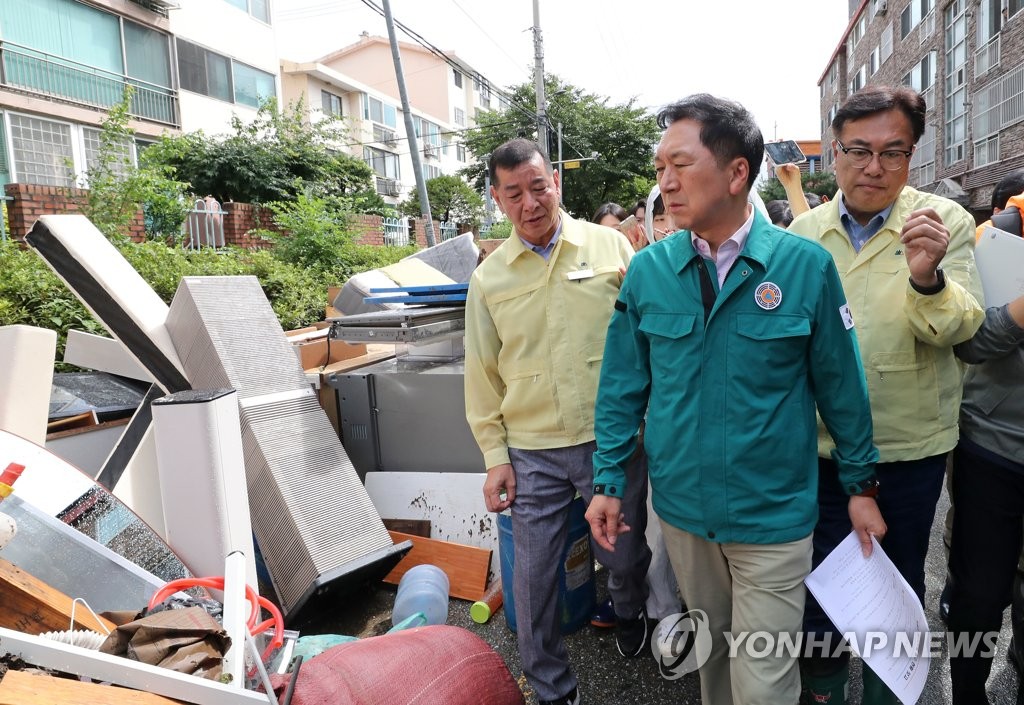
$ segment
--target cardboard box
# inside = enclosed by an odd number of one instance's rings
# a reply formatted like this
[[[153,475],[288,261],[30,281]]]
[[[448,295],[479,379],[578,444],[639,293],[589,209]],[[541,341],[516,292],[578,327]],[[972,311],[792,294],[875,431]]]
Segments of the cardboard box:
[[[329,322],[320,322],[313,326],[286,332],[286,336],[291,340],[303,370],[317,370],[327,365],[366,354],[366,344],[354,344],[338,340],[328,340]]]

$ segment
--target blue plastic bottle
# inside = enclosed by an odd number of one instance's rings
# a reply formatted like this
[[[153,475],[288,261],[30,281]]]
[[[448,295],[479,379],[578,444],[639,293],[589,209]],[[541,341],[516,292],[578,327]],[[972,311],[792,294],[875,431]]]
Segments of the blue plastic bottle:
[[[397,625],[413,615],[421,612],[424,616],[423,624],[434,625],[445,624],[448,616],[448,602],[449,580],[445,572],[435,565],[422,564],[414,567],[407,571],[400,580],[392,616],[393,625]]]

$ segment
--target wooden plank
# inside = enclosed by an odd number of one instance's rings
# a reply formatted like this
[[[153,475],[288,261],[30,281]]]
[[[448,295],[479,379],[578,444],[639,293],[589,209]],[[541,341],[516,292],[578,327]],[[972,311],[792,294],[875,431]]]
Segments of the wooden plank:
[[[384,518],[382,520],[387,530],[389,530],[421,537],[426,538],[431,538],[431,524],[430,520],[416,519],[390,519]]]
[[[97,684],[39,674],[32,674],[11,670],[6,673],[0,683],[0,705],[179,705],[182,701],[174,700],[146,692],[108,685]]]
[[[71,628],[72,598],[55,589],[0,557],[0,604],[4,605],[0,613],[0,626],[35,635],[50,631],[63,631]],[[102,617],[94,617],[88,609],[78,603],[75,612],[75,629],[87,629],[103,633],[114,630],[115,625]]]
[[[416,536],[394,531],[388,531],[395,543],[409,540],[413,542],[413,548],[383,580],[396,586],[403,575],[412,567],[422,564],[430,564],[438,566],[449,576],[449,596],[474,601],[479,600],[485,593],[491,556],[491,550]]]

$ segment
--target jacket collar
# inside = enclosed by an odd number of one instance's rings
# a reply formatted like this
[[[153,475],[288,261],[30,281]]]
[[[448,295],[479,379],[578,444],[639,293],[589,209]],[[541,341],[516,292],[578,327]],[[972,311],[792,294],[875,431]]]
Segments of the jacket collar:
[[[577,222],[564,211],[560,209],[559,213],[561,220],[559,239],[550,257],[556,257],[564,240],[577,247],[582,246],[585,235]],[[506,264],[510,265],[520,256],[531,251],[524,245],[514,228],[513,232],[501,249],[505,251]]]
[[[774,229],[761,212],[755,206],[754,211],[754,220],[744,246],[737,259],[743,259],[760,264],[762,268],[767,269],[768,263],[774,250],[777,233],[773,234]],[[693,247],[691,239],[691,231],[680,231],[665,242],[671,246],[671,256],[677,272],[681,272],[701,255]]]

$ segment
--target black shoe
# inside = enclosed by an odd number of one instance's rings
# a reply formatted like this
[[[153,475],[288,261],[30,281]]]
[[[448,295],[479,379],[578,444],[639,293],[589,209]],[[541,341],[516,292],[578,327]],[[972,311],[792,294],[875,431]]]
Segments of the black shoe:
[[[538,705],[580,705],[580,699],[577,688],[574,688],[570,693],[554,700],[540,700]]]
[[[648,643],[649,633],[649,627],[645,609],[641,608],[637,616],[631,619],[619,618],[616,627],[616,643],[617,649],[622,656],[629,658],[637,656],[644,650]]]
[[[939,597],[938,614],[943,623],[948,626],[949,619],[951,586],[948,580],[947,580]]]

